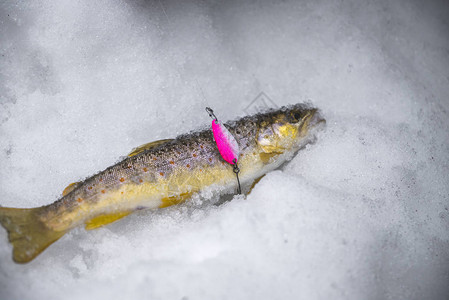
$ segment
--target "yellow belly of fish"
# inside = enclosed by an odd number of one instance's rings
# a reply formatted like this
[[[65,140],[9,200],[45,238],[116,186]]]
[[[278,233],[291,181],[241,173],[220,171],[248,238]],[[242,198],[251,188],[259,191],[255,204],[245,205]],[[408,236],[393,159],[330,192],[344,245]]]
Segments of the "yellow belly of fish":
[[[68,227],[75,227],[83,222],[86,226],[86,230],[94,229],[113,222],[126,216],[139,209],[148,209],[163,208],[180,203],[191,197],[191,195],[212,184],[226,185],[235,183],[235,176],[230,165],[226,164],[221,164],[214,166],[198,167],[192,170],[176,170],[169,176],[165,178],[161,177],[157,182],[144,182],[140,184],[127,183],[123,183],[113,189],[107,190],[103,193],[97,194],[93,200],[80,203],[76,209],[59,216],[46,223],[48,226],[57,231],[67,230]],[[250,171],[250,165],[254,168],[256,161],[242,160],[241,165],[246,165],[245,170]]]

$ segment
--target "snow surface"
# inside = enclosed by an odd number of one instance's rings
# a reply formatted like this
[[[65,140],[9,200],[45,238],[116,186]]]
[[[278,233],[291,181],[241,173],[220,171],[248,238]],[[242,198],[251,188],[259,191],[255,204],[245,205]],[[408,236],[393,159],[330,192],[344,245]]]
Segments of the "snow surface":
[[[187,204],[162,210],[140,212],[104,228],[89,232],[76,228],[27,265],[13,264],[5,230],[0,229],[0,299],[124,299],[228,299],[448,299],[449,289],[449,5],[433,1],[135,1],[108,0],[4,1],[0,5],[0,206],[33,207],[55,202],[66,185],[110,166],[136,146],[157,139],[173,137],[210,123],[205,107],[210,105],[223,121],[245,115],[244,110],[261,91],[278,106],[310,100],[322,110],[328,122],[316,143],[301,151],[285,168],[269,173],[246,199],[239,197],[218,206],[216,197],[195,198]]]

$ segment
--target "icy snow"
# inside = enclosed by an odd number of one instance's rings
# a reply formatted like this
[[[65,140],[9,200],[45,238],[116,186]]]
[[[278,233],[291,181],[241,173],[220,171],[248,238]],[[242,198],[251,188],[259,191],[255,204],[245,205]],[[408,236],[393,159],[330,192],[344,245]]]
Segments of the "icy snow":
[[[444,1],[135,1],[106,0],[18,1],[6,0],[0,6],[0,206],[33,207],[55,202],[66,185],[110,166],[136,146],[157,139],[173,137],[210,123],[205,107],[210,105],[222,120],[238,118],[257,95],[263,91],[277,106],[308,101],[321,108],[327,120],[327,129],[319,135],[318,141],[300,152],[288,165],[265,176],[246,199],[238,196],[220,205],[216,195],[196,197],[184,205],[156,211],[142,211],[104,228],[87,232],[81,227],[69,233],[26,266],[13,263],[6,232],[0,228],[0,299],[301,299],[447,299],[449,295],[449,7]]]

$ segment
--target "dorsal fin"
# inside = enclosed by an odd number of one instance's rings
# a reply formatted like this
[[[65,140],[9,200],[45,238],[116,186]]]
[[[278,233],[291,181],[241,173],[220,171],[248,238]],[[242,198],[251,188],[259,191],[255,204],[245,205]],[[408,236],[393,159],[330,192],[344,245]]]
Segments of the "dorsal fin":
[[[144,151],[161,145],[168,142],[172,141],[174,139],[164,139],[162,140],[154,141],[140,146],[133,149],[131,153],[128,154],[129,158],[130,157],[134,156]]]
[[[82,183],[80,182],[75,182],[70,184],[63,190],[62,195],[62,196],[66,196],[68,194],[76,188]]]

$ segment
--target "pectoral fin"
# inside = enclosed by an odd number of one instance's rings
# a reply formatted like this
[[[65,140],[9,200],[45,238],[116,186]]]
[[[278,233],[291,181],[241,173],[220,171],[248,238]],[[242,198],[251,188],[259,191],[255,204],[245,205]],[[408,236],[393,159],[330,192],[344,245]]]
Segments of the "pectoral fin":
[[[152,141],[154,142],[147,143],[138,147],[134,148],[131,153],[128,154],[129,158],[130,157],[134,156],[142,152],[161,145],[168,142],[172,141],[174,139],[163,139],[165,140]]]
[[[261,176],[256,179],[251,186],[247,195],[249,195],[252,191],[255,186],[266,174],[265,174]]]
[[[261,161],[266,164],[270,162],[271,158],[275,157],[283,153],[277,152],[271,152],[267,153],[263,152],[259,154]]]
[[[86,225],[85,228],[86,230],[90,230],[98,228],[116,221],[132,213],[132,211],[123,211],[125,212],[120,212],[109,214],[100,215],[93,218],[85,222]]]

